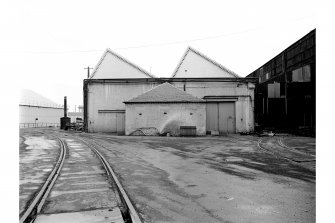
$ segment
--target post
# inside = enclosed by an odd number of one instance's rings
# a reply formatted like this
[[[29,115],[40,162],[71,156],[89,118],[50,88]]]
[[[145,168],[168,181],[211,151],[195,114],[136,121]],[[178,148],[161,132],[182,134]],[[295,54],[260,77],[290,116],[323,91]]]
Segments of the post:
[[[83,69],[87,69],[87,73],[88,71],[87,76],[87,80],[89,78],[90,74],[90,69],[94,69],[92,68],[90,68],[89,66],[86,68]]]

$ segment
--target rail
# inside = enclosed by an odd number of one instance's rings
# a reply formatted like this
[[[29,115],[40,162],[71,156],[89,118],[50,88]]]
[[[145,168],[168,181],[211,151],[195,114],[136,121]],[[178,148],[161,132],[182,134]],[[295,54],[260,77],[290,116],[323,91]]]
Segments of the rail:
[[[109,176],[112,177],[113,181],[115,182],[117,191],[121,200],[122,204],[125,208],[124,213],[122,213],[125,221],[128,222],[128,221],[134,223],[140,223],[142,222],[136,210],[125,191],[122,186],[113,170],[106,159],[104,157],[95,147],[96,146],[91,143],[89,143],[81,138],[77,138],[79,139],[83,142],[90,148],[92,149],[99,158],[105,168],[106,171]]]
[[[66,153],[66,146],[63,141],[59,138],[56,138],[59,140],[61,149],[58,161],[57,162],[49,176],[39,192],[38,193],[34,198],[27,209],[22,216],[19,221],[21,223],[32,223],[40,212],[42,208],[44,203],[50,192],[60,172],[64,162]]]
[[[259,139],[257,143],[257,146],[259,149],[269,153],[277,157],[279,157],[288,161],[292,164],[296,165],[302,168],[310,170],[315,172],[315,169],[311,168],[312,167],[307,167],[301,164],[303,162],[302,160],[298,160],[290,158],[276,151],[271,149],[267,149],[266,147],[261,145],[262,141],[262,139]],[[310,159],[312,160],[307,160],[304,162],[315,162],[315,159]],[[279,145],[281,146],[280,143]]]

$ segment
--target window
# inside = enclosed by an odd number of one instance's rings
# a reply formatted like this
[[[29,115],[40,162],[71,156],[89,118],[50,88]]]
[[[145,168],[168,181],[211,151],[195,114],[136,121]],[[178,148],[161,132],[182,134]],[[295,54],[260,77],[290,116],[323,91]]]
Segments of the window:
[[[266,73],[265,75],[265,79],[268,80],[270,75],[268,74],[270,73]]]
[[[310,65],[306,65],[304,66],[299,68],[292,71],[292,82],[310,82],[311,80],[311,76]]]
[[[268,98],[280,98],[280,83],[274,83],[272,84],[268,84]]]
[[[307,65],[303,67],[303,74],[305,82],[310,82],[311,80],[311,76],[310,65]]]

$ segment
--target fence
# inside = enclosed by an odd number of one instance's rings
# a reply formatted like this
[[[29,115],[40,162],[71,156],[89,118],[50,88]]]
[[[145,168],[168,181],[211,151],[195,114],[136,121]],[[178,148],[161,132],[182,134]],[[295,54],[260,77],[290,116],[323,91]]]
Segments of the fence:
[[[43,122],[39,123],[19,123],[19,128],[31,128],[46,127],[60,127],[60,123],[46,123]]]

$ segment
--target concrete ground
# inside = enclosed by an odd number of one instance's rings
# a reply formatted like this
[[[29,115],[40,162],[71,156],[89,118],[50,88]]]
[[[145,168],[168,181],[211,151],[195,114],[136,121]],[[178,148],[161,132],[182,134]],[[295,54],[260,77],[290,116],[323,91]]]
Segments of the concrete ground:
[[[102,153],[107,156],[110,163],[131,199],[135,204],[145,222],[287,222],[315,222],[315,173],[313,169],[295,165],[287,160],[261,150],[257,147],[258,137],[236,135],[224,137],[177,138],[173,137],[137,137],[111,136],[104,134],[79,134],[84,137],[94,139],[101,147]],[[298,138],[291,137],[282,138],[282,142],[288,146],[303,147],[307,145],[310,150],[315,152],[315,139],[309,138]],[[268,146],[267,139],[263,146]],[[271,147],[275,142],[269,142]],[[290,152],[296,157],[296,153]]]
[[[40,213],[34,222],[38,223],[67,222],[110,222],[119,223],[124,222],[119,207],[119,197],[115,194],[114,189],[99,159],[89,147],[82,142],[69,137],[62,137],[68,148],[63,167]],[[32,199],[37,193],[52,170],[56,160],[58,159],[60,148],[58,141],[40,133],[35,130],[25,130],[21,131],[20,148],[20,215],[27,208]],[[39,130],[46,132],[44,128]]]
[[[20,186],[19,195],[19,210],[20,216],[22,215],[24,210],[28,207],[30,201],[36,194],[39,188],[41,188],[47,178],[52,170],[58,158],[59,154],[59,145],[57,141],[43,134],[43,132],[33,132],[28,129],[22,129],[20,130],[19,171],[19,182]]]
[[[62,173],[54,188],[38,221],[57,222],[70,219],[91,222],[94,218],[98,222],[116,218],[108,207],[116,205],[114,195],[108,194],[105,176],[97,161],[85,145],[70,136],[74,135],[84,137],[92,140],[99,145],[100,150],[107,158],[136,208],[145,222],[311,222],[315,222],[315,138],[289,136],[285,137],[261,137],[231,135],[224,137],[202,137],[192,138],[170,137],[132,137],[66,132],[66,140],[70,148]],[[20,131],[20,212],[22,212],[51,170],[59,152],[59,144],[45,134]],[[288,159],[300,160],[304,165],[297,165]],[[258,144],[260,139],[264,149],[259,149]]]

